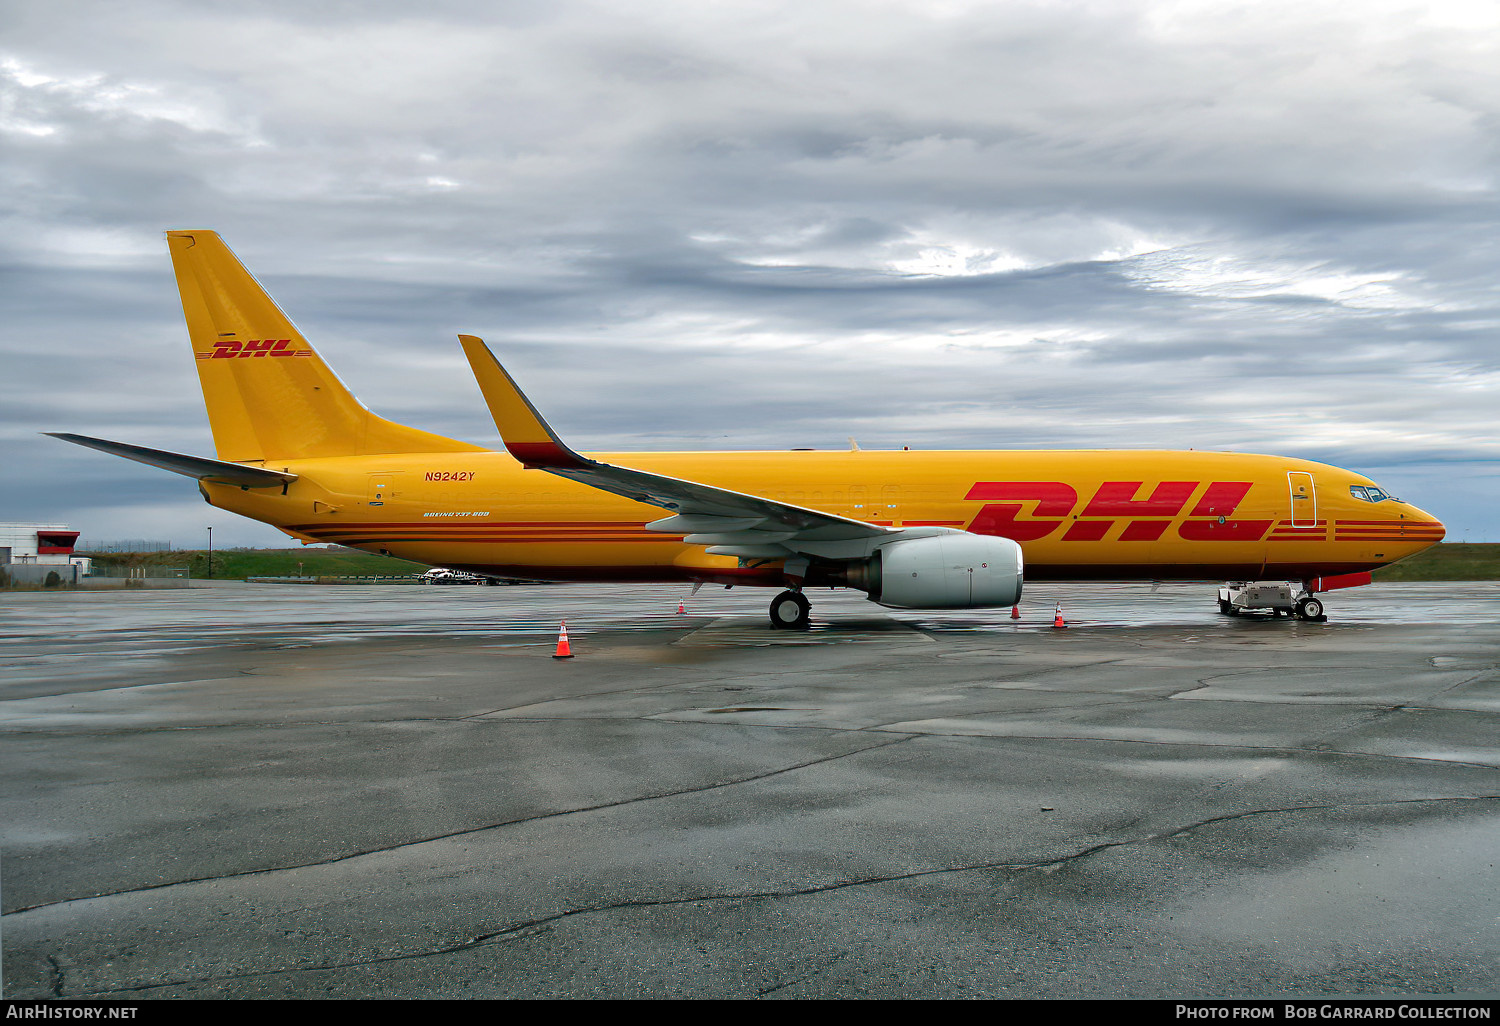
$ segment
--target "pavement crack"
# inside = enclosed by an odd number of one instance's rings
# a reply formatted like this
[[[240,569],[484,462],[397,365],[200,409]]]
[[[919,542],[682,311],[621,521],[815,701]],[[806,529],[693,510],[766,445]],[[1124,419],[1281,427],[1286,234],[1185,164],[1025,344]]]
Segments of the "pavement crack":
[[[46,960],[50,968],[51,996],[57,998],[63,998],[64,972],[60,964],[55,956],[48,955]]]
[[[1223,674],[1216,674],[1196,679],[1196,685],[1164,696],[1165,700],[1171,700],[1201,690],[1212,687],[1211,682],[1238,675],[1234,673],[1227,673]]]
[[[1429,697],[1429,701],[1433,698],[1461,688],[1473,683],[1490,678],[1493,674],[1494,670],[1485,670],[1468,677],[1449,686],[1438,690]]]
[[[848,957],[848,952],[840,952],[812,970],[784,980],[771,986],[758,990],[755,996],[758,999],[814,978]]]
[[[1312,811],[1336,811],[1348,809],[1373,808],[1404,805],[1458,802],[1486,802],[1500,800],[1500,795],[1476,795],[1472,796],[1453,796],[1406,799],[1395,799],[1373,802],[1343,802],[1314,805],[1304,805],[1279,808],[1250,810],[1207,818],[1159,835],[1160,838],[1177,837],[1206,826],[1257,816]]]
[[[1023,716],[1038,713],[1062,713],[1099,708],[1112,708],[1120,706],[1145,704],[1157,700],[1150,697],[1123,697],[1114,700],[1091,703],[1080,703],[1061,705],[1025,705],[1019,704],[991,709],[969,710],[952,718],[959,720],[991,716],[998,717]],[[898,724],[921,723],[925,720],[892,720],[891,721],[860,727],[859,731],[885,732]],[[899,732],[924,733],[919,731],[903,730]],[[945,717],[931,717],[940,721]],[[946,735],[951,736],[975,736],[971,735]]]
[[[545,812],[418,838],[335,856],[331,858],[172,881],[45,902],[15,908],[2,915],[11,916],[59,905],[146,892],[187,885],[222,881],[332,865],[360,858],[392,852],[424,844],[550,819],[622,807],[642,802],[701,793],[750,783],[905,743],[918,735],[908,734],[897,739],[729,780],[643,795],[583,807]]]
[[[774,900],[825,894],[849,889],[959,873],[1001,870],[1019,873],[1034,871],[1049,872],[1107,850],[1181,836],[1206,826],[1255,816],[1441,802],[1495,801],[1500,795],[1458,796],[1359,803],[1340,803],[1251,810],[1209,818],[1139,836],[1097,843],[1057,858],[1021,861],[1002,860],[860,877],[795,888],[742,892],[712,893],[670,898],[641,898],[579,906],[516,923],[443,946],[414,952],[401,952],[372,958],[308,966],[282,967],[226,975],[183,979],[89,992],[86,996],[142,992],[166,987],[209,984],[289,973],[331,971],[448,955],[531,936],[573,917],[620,910],[659,908],[710,902]],[[759,997],[809,977],[803,976],[760,992]]]
[[[1198,749],[1305,754],[1324,757],[1364,758],[1438,764],[1445,766],[1460,766],[1491,771],[1500,770],[1500,765],[1462,760],[1351,750],[1344,751],[1320,747],[1199,742],[1178,740],[1151,740],[1136,738],[1082,735],[1003,734],[967,733],[918,729],[908,726],[899,732],[919,736],[994,741],[1038,741],[1119,744]],[[859,732],[887,732],[889,728],[882,726],[858,727]]]
[[[685,686],[695,686],[694,680],[673,681],[653,686],[643,687],[637,685],[601,691],[584,693],[537,701],[530,701],[515,705],[497,708],[452,718],[459,721],[487,717],[500,713],[557,703],[564,703],[622,694],[645,694]]]
[[[289,973],[330,971],[454,954],[485,946],[517,940],[541,932],[556,923],[578,916],[620,910],[658,908],[712,902],[770,900],[822,894],[845,889],[937,875],[993,869],[1028,869],[1047,864],[1015,864],[1000,862],[969,866],[945,867],[881,876],[865,877],[794,889],[702,894],[675,898],[635,899],[581,906],[513,924],[440,947],[414,952],[404,952],[367,959],[308,966],[280,967],[243,973],[173,980],[156,983],[88,992],[87,996],[142,992],[167,987],[209,984]]]

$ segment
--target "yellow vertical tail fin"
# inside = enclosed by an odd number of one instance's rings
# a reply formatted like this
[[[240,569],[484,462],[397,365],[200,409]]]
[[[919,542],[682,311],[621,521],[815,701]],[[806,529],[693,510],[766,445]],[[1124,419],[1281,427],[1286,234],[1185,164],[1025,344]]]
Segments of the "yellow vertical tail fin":
[[[316,353],[293,324],[214,231],[182,230],[167,232],[173,264],[217,452],[221,461],[250,461],[416,452],[475,451],[481,447],[384,420],[365,408]]]

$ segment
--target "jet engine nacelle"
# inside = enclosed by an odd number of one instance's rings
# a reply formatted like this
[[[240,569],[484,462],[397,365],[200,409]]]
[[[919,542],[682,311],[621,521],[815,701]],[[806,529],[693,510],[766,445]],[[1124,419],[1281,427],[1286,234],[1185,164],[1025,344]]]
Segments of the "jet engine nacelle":
[[[848,584],[868,592],[871,599],[885,606],[907,608],[966,608],[1016,605],[1021,595],[1023,579],[1023,559],[1020,547],[1014,540],[956,531],[944,534],[896,541],[881,547],[871,559],[849,573]]]

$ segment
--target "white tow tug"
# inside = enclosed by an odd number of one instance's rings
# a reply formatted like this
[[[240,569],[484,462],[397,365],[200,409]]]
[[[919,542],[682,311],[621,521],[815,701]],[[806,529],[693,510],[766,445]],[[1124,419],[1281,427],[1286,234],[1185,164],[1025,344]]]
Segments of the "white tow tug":
[[[1269,581],[1247,582],[1229,582],[1218,589],[1218,601],[1220,614],[1237,617],[1243,613],[1268,611],[1274,616],[1285,616],[1318,623],[1327,621],[1323,601],[1316,597],[1318,593],[1345,588],[1362,586],[1371,583],[1371,575],[1367,572],[1317,578],[1303,582]]]

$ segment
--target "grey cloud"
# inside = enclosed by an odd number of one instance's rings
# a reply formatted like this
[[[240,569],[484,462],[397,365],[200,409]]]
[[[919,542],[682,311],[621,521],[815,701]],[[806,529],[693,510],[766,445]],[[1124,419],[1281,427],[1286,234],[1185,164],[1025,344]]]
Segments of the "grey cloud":
[[[991,5],[657,5],[646,11],[592,4],[178,4],[155,0],[119,13],[93,5],[17,3],[0,58],[0,349],[18,397],[0,415],[7,466],[26,487],[7,491],[1,516],[21,519],[63,465],[80,491],[72,512],[179,509],[195,525],[207,510],[176,478],[120,492],[139,470],[103,471],[99,455],[60,456],[25,440],[40,430],[116,431],[146,445],[210,451],[160,230],[216,227],[367,403],[384,414],[464,438],[493,441],[493,430],[451,336],[459,330],[486,335],[574,443],[593,449],[823,445],[1024,446],[1117,444],[1234,447],[1406,470],[1439,515],[1471,517],[1476,536],[1500,527],[1480,496],[1500,453],[1491,411],[1500,374],[1496,186],[1500,27],[1442,24],[1442,13],[1310,4],[1265,11],[1149,4]]]

